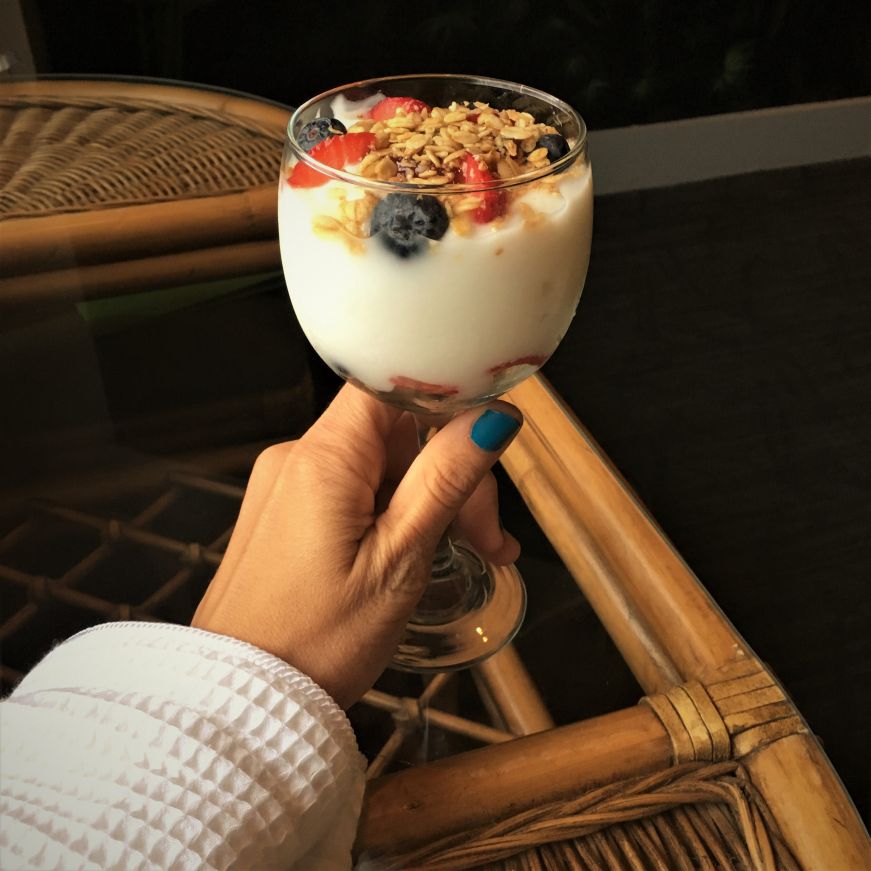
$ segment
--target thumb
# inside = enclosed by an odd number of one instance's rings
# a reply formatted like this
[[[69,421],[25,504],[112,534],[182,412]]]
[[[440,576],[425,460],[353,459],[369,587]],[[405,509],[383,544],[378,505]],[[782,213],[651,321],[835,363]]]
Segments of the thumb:
[[[401,548],[433,550],[441,536],[516,434],[522,423],[522,414],[514,406],[502,401],[490,403],[485,409],[470,410],[454,418],[433,437],[414,461],[397,487],[387,509],[380,519],[389,529],[395,544]]]

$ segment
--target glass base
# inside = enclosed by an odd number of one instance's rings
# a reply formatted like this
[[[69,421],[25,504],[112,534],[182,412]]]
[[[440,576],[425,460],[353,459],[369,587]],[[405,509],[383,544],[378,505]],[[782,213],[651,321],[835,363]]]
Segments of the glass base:
[[[406,627],[405,634],[393,657],[391,667],[399,670],[421,673],[452,671],[469,667],[492,656],[515,636],[523,621],[526,607],[526,591],[520,575],[514,566],[486,567],[473,550],[455,543],[452,571],[442,579],[435,577]]]

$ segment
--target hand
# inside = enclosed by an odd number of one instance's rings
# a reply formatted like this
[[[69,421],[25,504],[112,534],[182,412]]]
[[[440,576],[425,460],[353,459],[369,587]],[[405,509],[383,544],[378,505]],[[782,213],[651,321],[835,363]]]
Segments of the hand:
[[[270,652],[309,675],[346,708],[358,700],[384,670],[429,579],[431,558],[442,534],[455,518],[454,534],[468,541],[486,561],[504,565],[517,559],[520,545],[499,524],[495,479],[489,471],[522,422],[519,410],[501,401],[456,416],[432,438],[418,457],[414,419],[347,384],[302,439],[268,448],[256,461],[227,553],[194,616],[193,626],[244,640]],[[496,411],[475,427],[487,410]]]

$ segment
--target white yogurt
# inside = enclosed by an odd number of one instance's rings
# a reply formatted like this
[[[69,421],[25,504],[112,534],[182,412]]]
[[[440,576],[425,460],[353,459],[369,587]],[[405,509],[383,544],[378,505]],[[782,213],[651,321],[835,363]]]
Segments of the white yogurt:
[[[289,293],[300,324],[318,354],[337,371],[343,370],[375,391],[392,391],[398,377],[451,388],[453,405],[468,404],[499,393],[528,376],[538,365],[518,366],[494,378],[493,370],[513,360],[550,357],[570,325],[580,296],[588,265],[592,227],[592,184],[589,168],[580,166],[558,177],[553,192],[538,184],[513,199],[505,219],[475,227],[469,235],[459,235],[451,226],[441,240],[428,242],[427,250],[403,260],[387,249],[376,236],[363,240],[360,251],[353,251],[336,238],[314,232],[314,217],[340,215],[334,188],[340,185],[348,195],[349,185],[335,180],[317,188],[292,188],[282,178],[278,207],[281,256]],[[537,213],[531,221],[521,203]]]

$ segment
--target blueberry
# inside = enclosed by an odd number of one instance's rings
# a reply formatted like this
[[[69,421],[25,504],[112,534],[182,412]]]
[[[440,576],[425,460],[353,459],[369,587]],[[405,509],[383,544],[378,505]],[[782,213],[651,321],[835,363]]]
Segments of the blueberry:
[[[543,147],[547,149],[547,155],[550,162],[554,163],[569,153],[570,147],[566,139],[561,134],[545,134],[536,142],[536,148]]]
[[[424,239],[439,240],[448,229],[449,220],[445,208],[436,197],[402,193],[392,193],[383,198],[374,208],[371,219],[371,231],[373,236],[377,235],[386,248],[401,258],[406,258],[422,252],[426,245]]]
[[[298,137],[300,146],[307,152],[311,151],[318,144],[336,134],[343,134],[347,132],[346,128],[339,120],[332,118],[317,118],[303,126]]]

